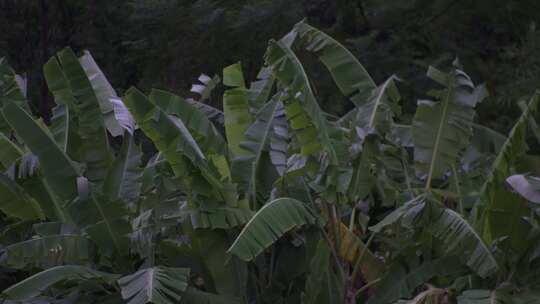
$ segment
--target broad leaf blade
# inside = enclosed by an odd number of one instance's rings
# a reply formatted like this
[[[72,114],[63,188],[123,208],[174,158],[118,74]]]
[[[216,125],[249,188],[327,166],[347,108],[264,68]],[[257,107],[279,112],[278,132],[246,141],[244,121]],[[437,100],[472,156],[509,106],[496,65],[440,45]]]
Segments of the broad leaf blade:
[[[81,138],[81,145],[79,148],[81,159],[86,165],[86,170],[85,174],[88,179],[93,182],[101,182],[105,177],[107,169],[110,164],[111,158],[107,136],[103,118],[97,97],[93,89],[92,85],[78,59],[70,48],[67,48],[58,53],[58,58],[69,86],[72,92],[76,110],[75,114],[78,119],[78,126],[77,130]]]
[[[307,76],[302,65],[290,47],[291,42],[295,39],[296,33],[290,33],[279,41],[271,41],[265,55],[265,61],[281,84],[286,88],[288,92],[284,102],[288,118],[291,122],[291,127],[296,132],[303,149],[303,154],[311,154],[319,151],[321,147],[327,152],[331,163],[338,163],[337,154],[330,139],[330,127],[322,111],[319,106],[312,90]]]
[[[65,264],[76,265],[82,265],[90,263],[92,243],[84,236],[73,234],[63,234],[59,235],[49,235],[31,239],[5,247],[2,251],[4,256],[3,264],[15,268],[20,269],[30,266],[44,268]]]
[[[235,156],[246,155],[247,152],[240,146],[240,142],[247,141],[244,134],[252,122],[252,118],[249,109],[248,97],[240,64],[235,64],[225,68],[223,71],[224,75],[224,85],[233,86],[234,88],[225,91],[223,98],[223,104],[225,119],[225,128],[229,149]]]
[[[76,182],[76,178],[80,175],[69,158],[60,148],[46,131],[39,125],[23,110],[15,104],[10,103],[3,107],[2,112],[8,122],[34,154],[39,158],[42,172],[46,180],[46,184],[58,197],[61,201],[66,202],[70,201],[77,197],[78,193]],[[64,212],[62,206],[55,206],[59,216],[65,221],[68,216]]]
[[[203,112],[182,98],[167,91],[153,89],[149,96],[150,101],[160,108],[160,109],[168,114],[173,115],[181,119],[189,130],[197,135],[196,140],[203,150],[226,155],[227,154],[226,143],[221,134]]]
[[[242,230],[241,232],[229,249],[229,251],[245,261],[252,260],[263,251],[274,243],[280,237],[293,228],[311,224],[319,224],[320,220],[316,214],[307,206],[303,203],[297,200],[289,198],[279,198],[264,205],[253,217]]]
[[[159,266],[140,270],[133,274],[121,278],[117,281],[121,288],[122,297],[129,304],[144,304],[148,303],[161,304],[176,304],[181,300],[183,292],[187,289],[189,278],[189,269],[183,268],[177,268]]]
[[[93,58],[89,51],[84,51],[84,55],[79,58],[79,61],[87,77],[91,84],[100,107],[104,122],[107,129],[114,137],[123,135],[124,131],[116,117],[116,113],[114,110],[114,105],[110,99],[119,99],[115,91]]]
[[[42,271],[15,284],[4,290],[2,293],[4,295],[9,299],[22,301],[38,295],[54,284],[67,280],[72,280],[82,282],[89,280],[102,280],[109,281],[115,278],[117,276],[111,274],[98,271],[82,266],[64,265],[66,266],[58,266]]]
[[[123,140],[124,142],[121,151],[117,158],[113,161],[112,165],[109,169],[104,185],[104,191],[110,200],[122,200],[130,205],[134,203],[139,199],[139,195],[141,191],[142,177],[141,158],[142,154],[139,147],[135,142],[134,138],[130,135],[126,135]]]
[[[437,92],[436,94],[440,101],[420,100],[413,122],[412,132],[415,149],[414,157],[418,174],[427,176],[426,188],[430,188],[432,179],[440,178],[455,164],[462,151],[468,146],[472,133],[472,124],[475,113],[474,106],[486,96],[484,86],[475,87],[468,76],[462,71],[456,68],[449,74],[445,74],[431,67],[428,72],[429,77],[445,86],[443,90]]]
[[[5,214],[11,217],[14,217],[23,220],[31,220],[44,219],[45,216],[38,203],[30,196],[18,185],[15,182],[4,175],[0,175],[0,210]]]
[[[328,69],[340,91],[346,96],[350,96],[354,93],[353,101],[361,101],[369,96],[370,92],[377,86],[363,66],[350,51],[330,36],[304,22],[301,22],[295,25],[294,29],[305,42],[305,46],[308,51],[316,53],[321,61]]]

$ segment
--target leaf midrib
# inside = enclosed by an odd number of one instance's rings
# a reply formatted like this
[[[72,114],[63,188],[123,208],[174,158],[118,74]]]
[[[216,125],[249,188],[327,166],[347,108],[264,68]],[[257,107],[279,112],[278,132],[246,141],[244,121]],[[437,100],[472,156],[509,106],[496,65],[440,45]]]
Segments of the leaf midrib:
[[[431,182],[436,161],[442,135],[445,124],[446,126],[448,109],[450,102],[450,97],[453,91],[453,87],[448,87],[448,92],[445,99],[443,109],[442,117],[439,123],[439,126],[436,137],[431,160],[426,184],[425,189],[428,190],[431,188]]]
[[[369,124],[369,128],[370,130],[373,126],[374,122],[377,112],[378,108],[380,105],[382,101],[385,92],[389,84],[392,79],[392,77],[385,81],[385,82],[381,88],[375,100],[375,103],[370,117]]]
[[[251,173],[250,184],[251,194],[255,204],[256,202],[256,177],[258,166],[259,161],[270,131],[274,118],[275,113],[278,107],[278,102],[276,101],[274,105],[265,128],[264,134],[260,142],[259,141],[259,146],[256,153],[256,156],[252,164]]]

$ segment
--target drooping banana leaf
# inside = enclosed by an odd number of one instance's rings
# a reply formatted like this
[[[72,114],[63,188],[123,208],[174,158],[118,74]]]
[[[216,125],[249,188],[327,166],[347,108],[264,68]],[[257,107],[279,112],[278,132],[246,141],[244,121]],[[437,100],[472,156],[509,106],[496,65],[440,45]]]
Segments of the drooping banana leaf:
[[[124,130],[117,120],[114,109],[114,106],[110,99],[119,99],[115,91],[93,58],[89,51],[85,50],[83,55],[79,59],[80,64],[84,71],[92,87],[100,107],[105,126],[113,137],[124,135]]]
[[[452,277],[464,272],[464,268],[459,266],[459,260],[454,256],[449,256],[425,262],[418,266],[413,267],[409,270],[398,262],[392,265],[380,283],[378,283],[375,294],[368,300],[367,304],[385,304],[396,303],[397,300],[402,299],[409,298],[414,295],[415,290],[423,284],[427,283],[433,278],[438,276],[443,277]]]
[[[209,166],[207,159],[191,134],[180,118],[168,115],[148,100],[144,94],[132,87],[127,93],[124,99],[128,108],[143,131],[154,143],[158,149],[167,160],[176,174],[182,177],[185,169],[184,157],[190,160],[201,172],[210,185],[218,192],[223,186],[217,177],[218,173]]]
[[[15,161],[22,157],[23,151],[13,142],[2,133],[0,133],[0,168],[3,168],[5,170],[11,166]]]
[[[304,42],[306,50],[316,53],[319,58],[329,71],[341,92],[346,96],[351,98],[353,102],[357,105],[367,99],[376,86],[375,83],[363,66],[350,51],[330,36],[303,21],[296,24],[293,30],[296,31]]]
[[[448,208],[436,212],[431,220],[432,224],[431,234],[443,242],[445,252],[459,256],[462,261],[469,267],[477,273],[480,277],[485,278],[493,274],[498,270],[499,266],[490,249],[484,242],[480,234],[476,232],[473,226],[467,222],[464,218],[454,211]]]
[[[395,224],[399,223],[404,226],[408,228],[412,228],[410,224],[414,224],[410,222],[403,223],[403,218],[409,218],[415,220],[419,218],[421,213],[424,211],[426,205],[426,201],[424,196],[418,196],[408,201],[388,214],[380,221],[375,225],[368,227],[370,231],[379,233],[388,227]]]
[[[176,116],[181,119],[184,123],[193,133],[197,134],[196,139],[202,138],[201,140],[197,140],[199,144],[204,151],[212,150],[214,153],[218,153],[223,155],[227,155],[226,143],[221,134],[202,111],[193,106],[182,98],[166,91],[153,89],[148,98],[163,111],[168,114]]]
[[[23,220],[29,220],[44,219],[45,216],[38,203],[30,196],[15,182],[4,175],[0,173],[0,197],[2,198],[0,202],[0,210],[5,214],[11,217],[14,217]]]
[[[41,268],[48,268],[54,266],[67,264],[72,265],[82,265],[89,264],[91,259],[91,243],[87,237],[75,234],[63,234],[59,235],[49,235],[31,239],[18,243],[10,245],[2,249],[4,259],[2,263],[7,266],[19,269],[31,266]]]
[[[440,207],[440,203],[433,200],[433,198],[422,195],[411,200],[389,214],[375,226],[369,227],[373,232],[379,232],[391,225],[399,223],[399,225],[408,229],[421,229],[427,231],[436,238],[440,240],[442,244],[442,249],[445,254],[458,256],[462,262],[468,266],[482,278],[486,278],[493,274],[498,270],[499,266],[493,255],[493,254],[480,235],[465,219],[453,210],[448,208]]]
[[[295,40],[296,33],[292,32],[278,41],[271,41],[265,55],[265,61],[268,66],[272,68],[272,72],[281,84],[288,92],[288,96],[284,101],[288,118],[289,118],[291,127],[296,133],[302,148],[304,154],[310,154],[318,151],[321,147],[327,153],[331,163],[336,164],[338,161],[336,152],[330,138],[330,127],[322,110],[321,110],[312,90],[307,76],[302,65],[290,47],[291,42]]]
[[[249,111],[249,106],[247,92],[240,63],[237,63],[229,66],[223,69],[223,82],[225,85],[233,87],[233,88],[226,90],[223,96],[223,106],[225,118],[225,130],[229,149],[235,157],[248,154],[240,145],[241,142],[246,141],[245,133],[252,121],[251,115]]]
[[[66,280],[81,282],[92,280],[96,280],[104,282],[110,282],[118,277],[117,275],[107,273],[94,270],[83,266],[67,265],[57,266],[40,272],[21,281],[16,284],[9,287],[2,292],[3,295],[12,300],[27,300],[40,294],[53,285]]]
[[[92,85],[74,52],[70,48],[66,48],[57,54],[58,59],[52,58],[49,62],[45,70],[45,74],[51,89],[56,98],[61,100],[74,108],[74,114],[78,119],[78,126],[77,131],[81,138],[79,152],[81,161],[85,163],[86,167],[85,176],[93,182],[101,182],[105,178],[106,172],[111,160],[111,154],[108,143],[107,135],[97,96],[94,91]]]
[[[161,304],[175,304],[181,301],[183,292],[187,290],[189,279],[189,269],[185,268],[176,268],[160,266],[150,268],[142,269],[133,274],[123,277],[118,280],[121,290],[122,298],[129,304],[144,304],[148,303]]]
[[[122,139],[124,140],[121,151],[110,167],[103,186],[104,192],[110,200],[121,200],[130,205],[136,202],[139,197],[141,191],[143,170],[141,166],[141,158],[142,154],[139,147],[135,142],[134,137],[128,134]]]
[[[228,251],[246,261],[251,261],[264,250],[269,247],[279,238],[291,229],[305,225],[310,225],[321,224],[321,219],[305,204],[297,200],[289,198],[278,198],[264,205],[251,219],[242,230]]]
[[[76,179],[79,175],[79,173],[71,161],[55,142],[52,137],[23,110],[13,103],[8,103],[2,109],[2,113],[10,125],[24,141],[26,145],[39,159],[42,173],[45,178],[47,187],[51,189],[59,199],[55,205],[55,210],[59,218],[65,221],[69,218],[63,207],[63,203],[73,200],[78,194]]]
[[[447,74],[432,67],[429,68],[427,76],[446,88],[433,94],[439,101],[420,100],[413,122],[412,130],[414,146],[414,157],[418,174],[426,176],[426,188],[430,189],[432,180],[443,176],[456,162],[461,153],[469,144],[472,133],[472,124],[475,113],[474,109],[477,103],[481,102],[483,98],[487,96],[487,92],[484,86],[474,86],[469,76],[462,71],[457,63],[451,73]]]
[[[248,195],[247,196],[254,206],[258,206],[257,197],[257,185],[261,183],[269,174],[269,172],[261,172],[261,159],[263,152],[268,151],[270,141],[273,134],[273,120],[276,115],[282,106],[279,100],[274,99],[262,107],[256,116],[255,122],[250,126],[245,133],[246,141],[241,143],[241,147],[249,153],[240,159],[234,160],[243,164],[235,167],[237,172],[233,172],[233,176],[238,176],[240,183]],[[274,181],[271,180],[267,182],[271,185]]]
[[[357,101],[357,109],[356,116],[354,120],[354,125],[362,128],[367,131],[376,130],[382,133],[389,131],[395,114],[399,114],[399,106],[400,96],[395,84],[396,76],[391,76],[382,84],[371,91],[371,95],[365,100]]]
[[[538,92],[531,99],[526,109],[522,114],[510,132],[506,140],[492,166],[491,171],[486,180],[480,192],[480,196],[471,213],[471,219],[477,228],[480,229],[483,238],[489,243],[496,238],[506,235],[506,236],[513,235],[514,238],[519,237],[511,231],[513,225],[507,225],[501,226],[499,220],[501,215],[505,215],[505,220],[519,225],[523,225],[522,216],[527,213],[528,208],[521,202],[515,198],[508,200],[509,196],[504,188],[506,184],[506,178],[512,174],[512,169],[513,161],[517,159],[524,154],[527,149],[526,136],[528,120],[533,114],[537,112],[538,104]]]

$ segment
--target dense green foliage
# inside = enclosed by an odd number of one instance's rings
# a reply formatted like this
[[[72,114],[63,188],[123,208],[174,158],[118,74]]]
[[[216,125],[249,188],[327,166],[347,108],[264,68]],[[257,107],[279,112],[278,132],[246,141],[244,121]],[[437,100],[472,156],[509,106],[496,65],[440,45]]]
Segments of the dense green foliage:
[[[478,105],[489,95],[485,86],[474,84],[457,59],[447,72],[430,66],[425,77],[432,80],[427,99],[419,99],[410,125],[401,110],[405,98],[399,91],[400,78],[393,76],[377,84],[365,68],[340,42],[302,21],[281,39],[270,41],[258,79],[248,84],[240,62],[224,68],[222,77],[199,77],[198,102],[157,88],[146,93],[132,86],[120,99],[88,51],[78,57],[69,47],[59,52],[44,64],[44,76],[55,99],[54,117],[48,126],[30,114],[23,83],[5,61],[1,61],[0,99],[2,130],[0,189],[2,296],[9,303],[290,303],[393,303],[408,299],[416,303],[536,303],[540,294],[538,208],[540,193],[538,179],[527,174],[538,171],[538,156],[528,152],[529,128],[535,131],[538,92],[522,103],[522,114],[507,136],[475,122]],[[319,97],[301,58],[320,60],[343,97],[351,99],[352,109],[339,118],[321,109]],[[223,112],[204,103],[220,86],[223,78]],[[142,154],[141,143],[151,143],[157,152]]]
[[[526,50],[534,39],[534,2],[488,10],[485,16],[476,9],[486,2],[411,1],[385,6],[383,1],[319,1],[288,4],[284,1],[248,1],[231,4],[207,1],[53,2],[25,6],[27,11],[62,8],[53,14],[89,13],[88,20],[98,23],[101,9],[121,20],[118,28],[104,28],[104,34],[124,42],[125,56],[114,46],[100,47],[95,60],[88,51],[77,52],[68,47],[47,58],[29,62],[43,67],[36,75],[18,76],[5,59],[0,60],[0,300],[4,303],[247,303],[474,303],[540,303],[540,165],[536,117],[540,95],[530,85],[514,88],[513,83],[534,78],[534,74],[507,76],[486,74],[473,62],[483,46],[468,53],[451,46],[455,38],[448,33],[477,18],[490,18],[506,26],[504,35],[531,35],[516,48]],[[426,36],[418,46],[417,37],[432,32],[457,6],[462,9],[461,21],[440,30],[440,38]],[[200,27],[218,32],[218,40],[190,48],[185,44],[203,34]],[[382,28],[394,14],[417,16],[402,29]],[[380,57],[398,45],[414,53],[395,56],[403,62],[387,62]],[[252,26],[286,16],[286,21],[255,36]],[[207,71],[225,66],[218,76],[175,76],[175,72],[195,73],[195,67]],[[168,25],[168,30],[137,37],[156,21]],[[99,46],[107,39],[94,32],[82,32]],[[198,53],[198,60],[186,69],[184,54]],[[501,121],[492,119],[490,111],[509,109]],[[261,49],[250,41],[278,36]],[[240,32],[245,36],[238,45],[227,41]],[[139,30],[120,35],[121,24]],[[308,21],[291,22],[303,13],[310,13]],[[331,30],[324,32],[311,25],[310,20]],[[449,61],[444,52],[465,56]],[[345,48],[342,35],[364,38],[349,40]],[[365,43],[380,45],[375,55]],[[8,1],[0,5],[13,10],[17,5]],[[44,77],[41,89],[31,81]],[[186,35],[171,39],[177,29]],[[119,69],[106,76],[116,61]],[[508,61],[497,59],[503,71]],[[488,83],[472,81],[484,75]],[[180,94],[161,89],[167,85]],[[47,15],[42,21],[60,20]],[[402,68],[414,60],[416,67]],[[50,95],[55,101],[42,103]]]

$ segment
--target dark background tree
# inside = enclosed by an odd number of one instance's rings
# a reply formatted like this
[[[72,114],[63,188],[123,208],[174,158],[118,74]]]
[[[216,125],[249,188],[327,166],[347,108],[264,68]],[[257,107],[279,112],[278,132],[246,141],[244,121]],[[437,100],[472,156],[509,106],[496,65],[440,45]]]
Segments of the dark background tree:
[[[47,92],[40,67],[56,51],[67,45],[78,51],[89,49],[113,84],[120,92],[132,84],[142,88],[159,87],[172,89],[183,95],[189,95],[189,89],[200,73],[215,74],[227,65],[242,59],[243,67],[249,78],[256,74],[269,39],[278,38],[289,30],[294,23],[305,18],[312,24],[328,32],[349,47],[374,76],[376,81],[381,81],[395,71],[403,81],[401,85],[411,109],[418,92],[424,91],[424,80],[411,77],[431,64],[445,68],[457,55],[476,81],[486,81],[490,89],[491,98],[482,105],[480,120],[501,130],[507,130],[518,111],[514,105],[521,95],[533,89],[540,79],[540,34],[536,28],[540,12],[540,5],[533,0],[439,0],[435,1],[419,0],[397,1],[369,0],[308,0],[298,1],[276,0],[243,0],[239,1],[193,0],[68,1],[64,0],[34,1],[2,0],[0,4],[0,56],[5,56],[16,70],[26,74],[28,81],[28,93],[33,104],[33,110],[48,120],[50,113],[51,98]],[[345,102],[335,102],[334,89],[321,85],[317,92],[327,101],[325,107],[329,112],[342,113],[350,106]],[[317,75],[318,65],[310,67]],[[213,100],[214,105],[219,106],[221,100]]]

